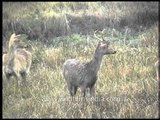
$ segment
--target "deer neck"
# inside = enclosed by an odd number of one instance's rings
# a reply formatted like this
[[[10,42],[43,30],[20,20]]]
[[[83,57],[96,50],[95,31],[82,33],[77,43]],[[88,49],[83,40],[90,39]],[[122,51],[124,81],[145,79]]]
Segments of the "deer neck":
[[[94,54],[92,59],[89,63],[90,68],[89,66],[89,68],[93,71],[96,73],[94,74],[97,74],[100,68],[100,67],[102,60],[103,55],[98,53],[98,51],[96,48],[95,54]]]
[[[12,45],[9,49],[8,55],[9,57],[8,63],[11,63],[9,62],[13,60],[15,55],[13,54],[15,54],[14,51],[15,51],[13,46]]]

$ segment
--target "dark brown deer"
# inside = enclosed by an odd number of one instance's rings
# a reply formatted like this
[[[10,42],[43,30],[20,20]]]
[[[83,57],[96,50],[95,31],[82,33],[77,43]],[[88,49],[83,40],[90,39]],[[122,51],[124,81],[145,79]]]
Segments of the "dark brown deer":
[[[97,74],[100,68],[101,62],[104,55],[113,54],[117,53],[116,52],[114,49],[110,48],[109,49],[110,42],[105,40],[104,39],[103,34],[104,34],[102,30],[102,39],[101,39],[96,36],[97,30],[94,34],[95,37],[100,40],[98,44],[94,54],[93,57],[90,62],[86,63],[80,63],[80,61],[76,59],[70,59],[66,60],[66,61],[63,65],[63,75],[67,83],[68,89],[70,93],[71,96],[74,96],[76,93],[78,87],[80,87],[81,91],[83,97],[85,97],[85,92],[88,87],[90,90],[90,95],[93,96],[94,96],[95,92],[95,88],[94,88],[97,78]]]

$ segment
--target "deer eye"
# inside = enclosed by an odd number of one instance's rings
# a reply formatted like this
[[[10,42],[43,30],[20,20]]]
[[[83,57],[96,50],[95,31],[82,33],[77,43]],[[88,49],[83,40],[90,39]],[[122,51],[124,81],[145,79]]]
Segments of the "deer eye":
[[[15,43],[20,42],[20,40],[16,40],[14,41]]]

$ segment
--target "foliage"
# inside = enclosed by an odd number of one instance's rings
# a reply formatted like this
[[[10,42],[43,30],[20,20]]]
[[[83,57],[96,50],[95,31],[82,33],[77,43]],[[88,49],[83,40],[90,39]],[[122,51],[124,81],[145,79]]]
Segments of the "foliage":
[[[3,2],[3,37],[6,37],[10,33],[16,32],[22,34],[27,34],[31,40],[37,40],[46,41],[56,37],[61,36],[70,35],[75,33],[87,35],[88,34],[92,34],[96,29],[101,30],[104,28],[108,27],[112,29],[116,29],[116,30],[121,32],[126,30],[126,26],[129,27],[130,31],[132,35],[140,31],[144,31],[146,28],[150,28],[154,23],[158,21],[158,3],[156,2],[98,2],[36,2]]]

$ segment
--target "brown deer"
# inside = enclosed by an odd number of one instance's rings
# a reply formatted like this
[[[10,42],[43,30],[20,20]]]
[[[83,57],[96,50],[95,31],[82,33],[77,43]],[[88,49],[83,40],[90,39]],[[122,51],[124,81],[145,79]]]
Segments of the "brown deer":
[[[17,88],[18,86],[18,79],[22,78],[23,80],[24,85],[26,85],[26,77],[30,70],[32,59],[32,54],[24,48],[28,47],[27,46],[24,42],[22,42],[19,38],[20,35],[18,35],[12,34],[10,38],[9,45],[9,49],[8,53],[3,55],[3,61],[4,59],[3,63],[5,63],[4,73],[5,73],[7,79],[10,80],[11,76],[13,76],[16,78],[17,84]]]
[[[9,58],[9,51],[8,53],[9,50],[18,43],[20,42],[20,39],[17,39],[17,37],[21,36],[19,35],[16,36],[15,33],[13,33],[10,38],[9,43],[8,49],[10,49],[7,51],[8,50],[3,50],[3,56],[2,60],[3,64],[3,73],[4,75],[4,71],[8,62]]]
[[[83,97],[85,97],[85,92],[88,87],[90,90],[90,95],[93,96],[94,96],[95,92],[95,88],[94,87],[97,80],[97,74],[100,68],[101,62],[104,55],[113,54],[114,54],[117,52],[111,48],[109,48],[110,42],[105,40],[104,39],[103,34],[104,34],[102,30],[102,39],[101,39],[96,36],[97,30],[94,34],[95,37],[100,40],[98,44],[94,54],[93,57],[90,62],[86,63],[80,63],[80,61],[76,59],[70,59],[66,60],[66,61],[63,65],[63,75],[67,83],[68,89],[70,93],[71,96],[74,96],[76,93],[78,87],[80,87],[81,91]]]
[[[17,38],[21,35],[15,35],[15,33],[13,33],[10,38],[9,43],[8,50],[9,48],[8,52],[11,48],[12,50],[12,47],[16,45],[16,44],[20,42],[20,39]],[[9,54],[8,56],[8,53],[6,49],[4,52],[3,50],[3,63],[6,64],[7,64]]]
[[[3,75],[5,70],[5,69],[7,65],[9,58],[9,51],[8,53],[9,50],[18,43],[20,42],[20,39],[17,39],[17,37],[21,36],[19,35],[16,36],[15,33],[13,33],[10,38],[9,43],[8,50],[9,48],[8,52],[7,50],[4,50],[3,53],[3,60],[2,58],[3,66]]]

